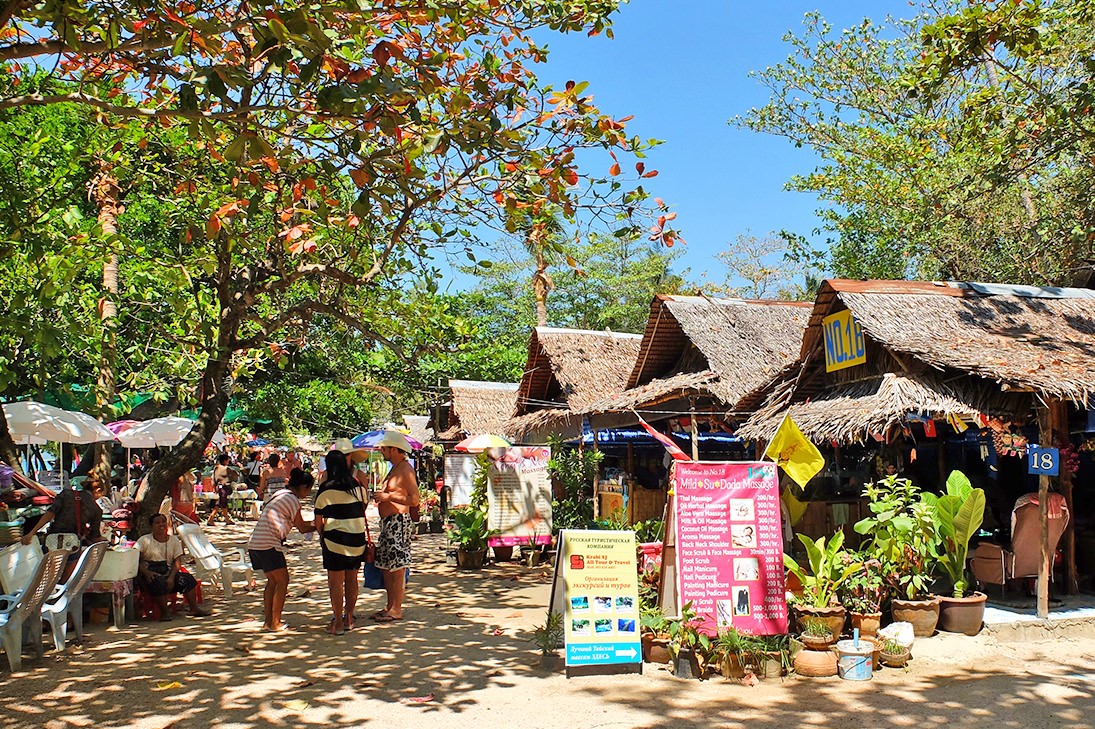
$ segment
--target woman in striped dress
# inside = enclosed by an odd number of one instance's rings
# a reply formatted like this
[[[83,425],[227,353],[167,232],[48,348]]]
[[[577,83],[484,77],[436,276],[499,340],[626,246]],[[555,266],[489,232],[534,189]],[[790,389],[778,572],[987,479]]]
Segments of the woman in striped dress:
[[[358,574],[365,551],[366,542],[365,503],[367,497],[351,474],[345,453],[333,449],[326,456],[326,481],[320,485],[315,502],[315,527],[320,531],[323,566],[328,573],[328,583],[333,614],[328,626],[328,633],[339,635],[354,627],[354,611],[358,597]]]

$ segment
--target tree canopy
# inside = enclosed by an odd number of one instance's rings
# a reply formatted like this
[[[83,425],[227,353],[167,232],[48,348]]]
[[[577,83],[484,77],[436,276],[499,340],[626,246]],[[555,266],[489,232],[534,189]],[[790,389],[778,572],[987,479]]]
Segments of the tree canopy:
[[[826,262],[838,276],[887,278],[896,277],[946,278],[1061,285],[1093,260],[1095,221],[1088,191],[1092,186],[1090,97],[1093,18],[1090,1],[969,3],[952,0],[930,0],[912,18],[875,23],[868,20],[838,33],[817,13],[807,15],[802,33],[785,36],[793,51],[785,61],[756,74],[772,93],[769,102],[734,121],[756,131],[778,135],[818,153],[823,161],[815,170],[791,178],[789,189],[816,193],[828,206],[820,211],[831,246]]]

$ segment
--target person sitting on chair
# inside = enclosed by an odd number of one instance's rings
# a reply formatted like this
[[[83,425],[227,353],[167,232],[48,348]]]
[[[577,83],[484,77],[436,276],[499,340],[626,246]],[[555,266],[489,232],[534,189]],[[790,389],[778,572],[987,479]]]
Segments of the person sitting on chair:
[[[168,520],[163,514],[156,514],[151,519],[152,533],[139,538],[136,545],[140,552],[140,557],[138,577],[142,588],[151,596],[159,608],[162,622],[173,619],[166,599],[169,594],[182,594],[187,602],[191,616],[200,617],[209,616],[210,612],[200,607],[197,601],[197,580],[187,572],[181,572],[182,544],[176,536],[168,534]]]

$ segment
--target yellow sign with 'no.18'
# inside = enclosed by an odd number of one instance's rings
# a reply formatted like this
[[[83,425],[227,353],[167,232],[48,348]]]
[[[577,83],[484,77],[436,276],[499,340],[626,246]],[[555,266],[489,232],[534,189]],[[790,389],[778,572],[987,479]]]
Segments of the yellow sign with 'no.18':
[[[842,369],[866,362],[866,350],[864,334],[860,325],[847,309],[823,318],[822,324],[824,335],[826,366],[826,372]]]

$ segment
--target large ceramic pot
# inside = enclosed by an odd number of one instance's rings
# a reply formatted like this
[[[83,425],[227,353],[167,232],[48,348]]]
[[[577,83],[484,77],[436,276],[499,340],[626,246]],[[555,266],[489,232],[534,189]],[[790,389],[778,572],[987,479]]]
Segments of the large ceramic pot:
[[[849,616],[851,628],[859,630],[861,637],[867,637],[877,635],[880,625],[882,612],[870,613],[864,613],[850,612]]]
[[[839,639],[843,630],[846,618],[845,608],[841,605],[830,606],[822,608],[799,605],[795,605],[794,610],[798,626],[800,631],[804,630],[805,622],[811,620],[819,620],[828,627],[834,639]]]
[[[940,598],[934,596],[928,599],[920,600],[907,600],[893,599],[891,603],[891,613],[895,622],[899,621],[912,623],[915,637],[929,637],[934,634],[939,618]]]
[[[457,567],[460,569],[481,569],[485,561],[487,551],[486,549],[471,551],[457,549]]]
[[[940,606],[939,629],[949,632],[962,633],[972,636],[977,634],[981,630],[987,595],[980,592],[976,592],[971,595],[960,598],[950,597],[942,597]]]
[[[830,649],[820,650],[813,650],[805,649],[798,652],[794,660],[794,666],[797,674],[809,677],[825,677],[837,675],[838,661],[836,653]]]
[[[513,555],[514,546],[505,546],[499,545],[491,548],[493,552],[495,562],[507,562],[511,560]]]
[[[657,663],[661,664],[668,663],[671,658],[668,648],[668,638],[647,633],[642,635],[641,640],[644,661],[650,663]]]

